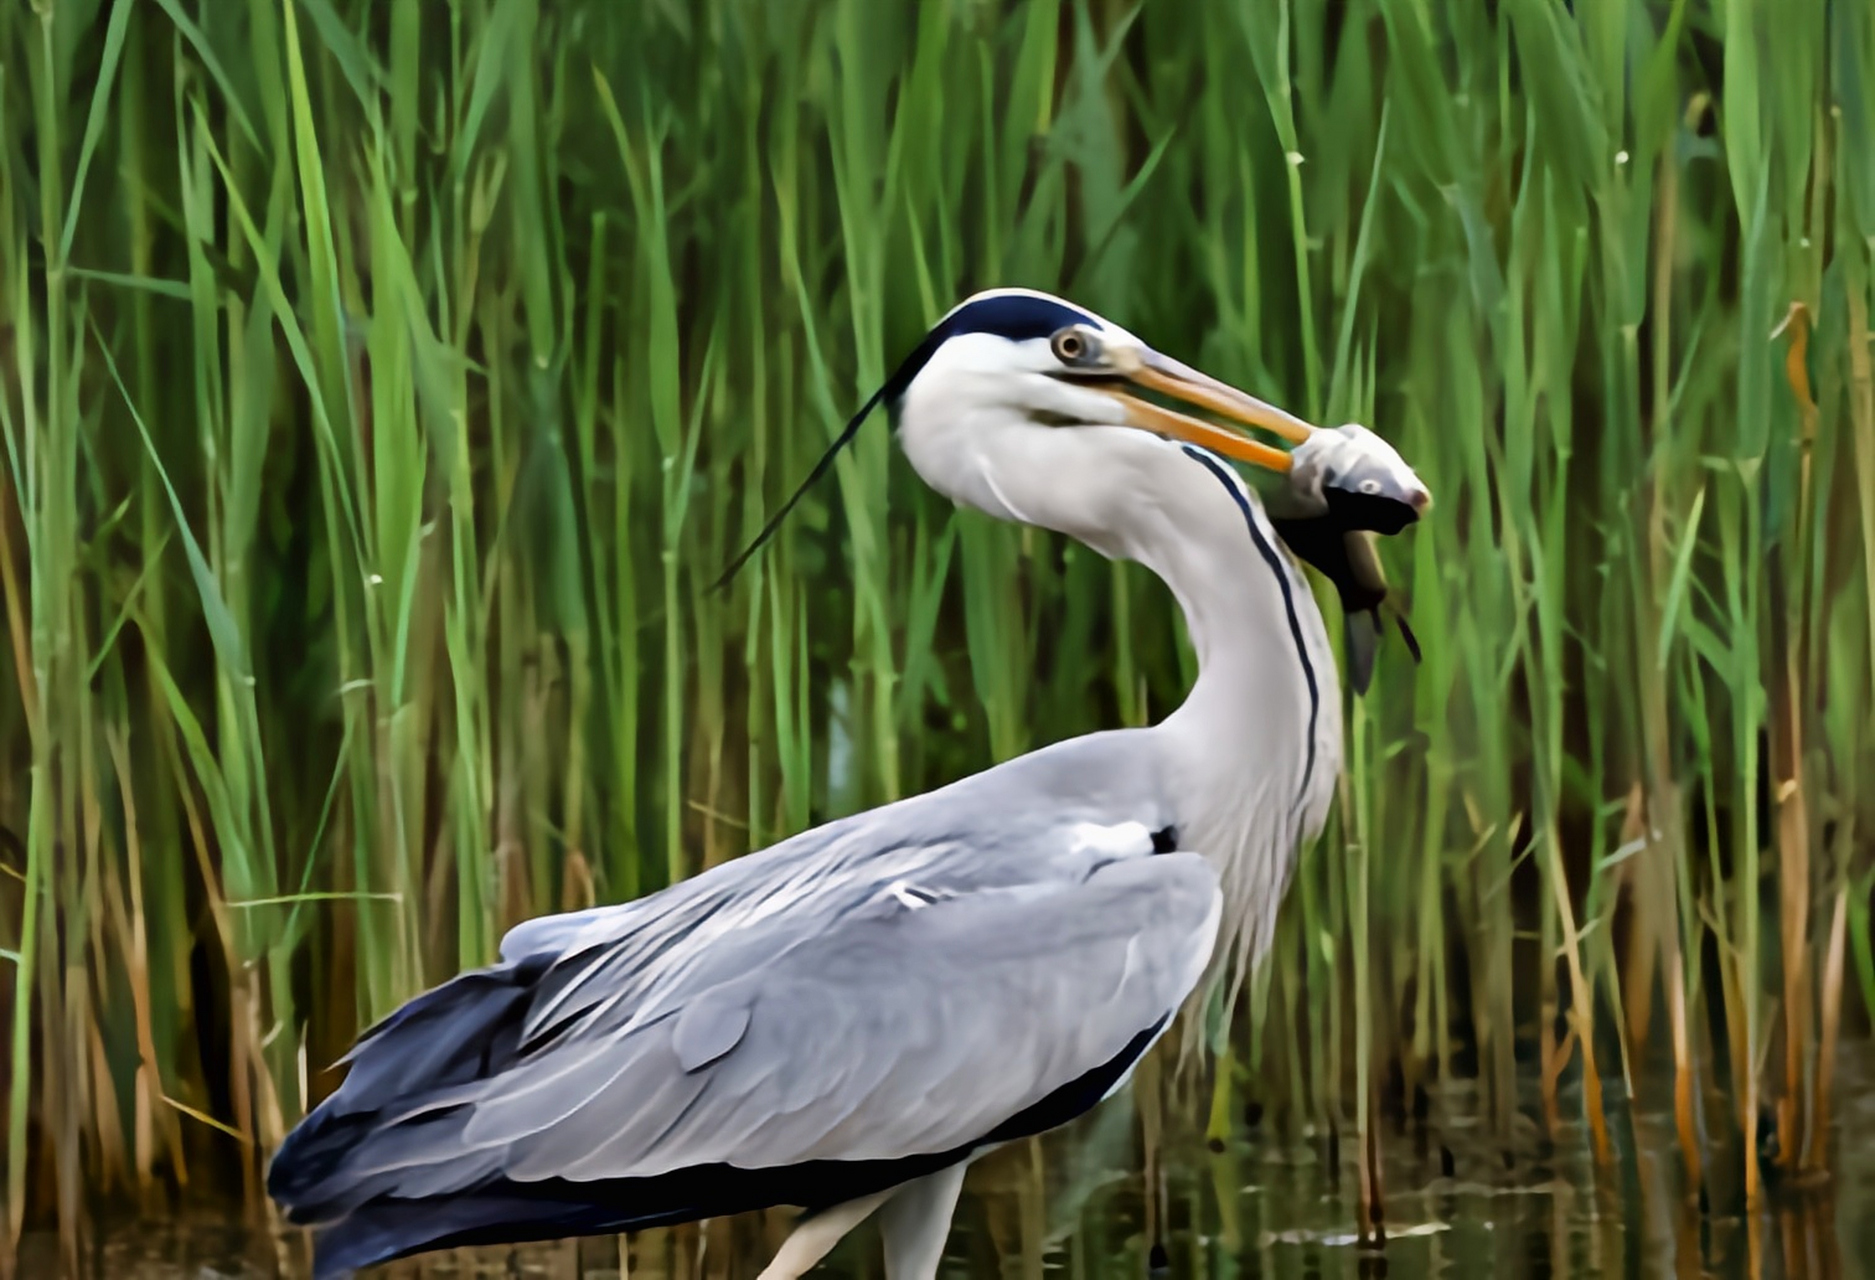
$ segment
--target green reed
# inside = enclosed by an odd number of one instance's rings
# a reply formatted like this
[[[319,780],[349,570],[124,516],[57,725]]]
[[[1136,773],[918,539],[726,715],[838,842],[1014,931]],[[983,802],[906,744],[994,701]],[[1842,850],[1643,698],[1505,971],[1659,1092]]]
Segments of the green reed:
[[[0,949],[8,990],[6,1148],[8,1217],[78,1222],[88,1197],[216,1185],[256,1195],[263,1159],[359,1026],[492,949],[523,916],[643,893],[838,813],[930,787],[1052,739],[1167,712],[1192,674],[1169,599],[1149,577],[1044,535],[953,512],[921,489],[876,422],[773,546],[723,593],[706,585],[928,322],[967,291],[1012,282],[1063,291],[1214,372],[1324,421],[1367,420],[1400,446],[1438,495],[1432,519],[1383,550],[1427,651],[1417,670],[1390,643],[1371,696],[1350,708],[1348,772],[1336,823],[1304,864],[1212,1095],[1215,1132],[1245,1095],[1361,1140],[1422,1087],[1475,1076],[1490,1125],[1513,1151],[1529,1078],[1553,1135],[1580,1121],[1605,1159],[1634,1104],[1675,1108],[1689,1180],[1756,1195],[1761,1113],[1787,1175],[1827,1169],[1832,1058],[1872,1007],[1867,701],[1875,685],[1875,382],[1870,369],[1875,19],[1861,5],[1759,0],[1419,5],[1412,0],[878,5],[867,0],[730,0],[699,6],[524,0],[41,0],[0,10],[1,575],[8,643],[0,648]]]

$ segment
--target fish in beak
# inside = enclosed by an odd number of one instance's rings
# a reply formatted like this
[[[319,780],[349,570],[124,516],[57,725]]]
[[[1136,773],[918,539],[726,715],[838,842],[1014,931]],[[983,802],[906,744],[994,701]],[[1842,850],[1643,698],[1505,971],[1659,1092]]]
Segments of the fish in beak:
[[[1419,644],[1385,578],[1377,549],[1377,536],[1393,536],[1418,520],[1431,504],[1430,492],[1393,448],[1367,428],[1352,424],[1314,433],[1291,453],[1287,485],[1270,503],[1272,524],[1293,552],[1328,578],[1336,586],[1344,616],[1344,643],[1349,680],[1358,695],[1367,692],[1387,615],[1390,611],[1415,662],[1422,660]]]
[[[1267,505],[1275,528],[1292,552],[1324,574],[1337,587],[1344,614],[1344,635],[1349,677],[1358,695],[1370,685],[1390,593],[1374,538],[1396,534],[1417,520],[1432,504],[1429,490],[1393,448],[1367,428],[1352,424],[1327,431],[1141,344],[1111,342],[1093,329],[1075,325],[1054,335],[1051,349],[1068,376],[1098,384],[1124,406],[1128,423],[1285,476],[1285,482]],[[1288,451],[1146,398],[1143,391],[1201,409],[1240,427],[1269,432],[1294,446]],[[1396,604],[1392,613],[1415,662],[1421,659],[1420,645]]]

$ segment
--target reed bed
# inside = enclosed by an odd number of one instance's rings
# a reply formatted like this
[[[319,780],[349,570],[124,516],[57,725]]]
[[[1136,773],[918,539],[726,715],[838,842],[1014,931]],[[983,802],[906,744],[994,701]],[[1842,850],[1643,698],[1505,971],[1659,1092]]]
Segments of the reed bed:
[[[1248,990],[1212,1093],[1218,1133],[1250,1102],[1296,1133],[1333,1134],[1351,1163],[1390,1113],[1439,1113],[1447,1085],[1466,1081],[1509,1159],[1543,1136],[1618,1158],[1634,1106],[1674,1107],[1689,1194],[1757,1198],[1763,1169],[1798,1183],[1828,1171],[1833,1061],[1875,1005],[1869,914],[1875,425],[1869,318],[1875,233],[1875,11],[1825,0],[1312,0],[879,4],[872,0],[37,0],[0,7],[0,593],[0,920],[7,1220],[77,1223],[99,1199],[258,1192],[264,1158],[358,1028],[422,986],[490,958],[502,929],[529,914],[641,894],[831,816],[922,789],[1060,737],[1165,713],[1191,670],[1166,593],[1137,569],[942,506],[873,424],[771,549],[722,593],[705,587],[924,325],[969,290],[1017,282],[1067,293],[1197,364],[1320,421],[1370,421],[1413,461],[1439,498],[1433,519],[1383,549],[1427,654],[1417,669],[1389,646],[1371,695],[1349,709],[1350,760],[1336,820],[1298,872],[1277,946]]]

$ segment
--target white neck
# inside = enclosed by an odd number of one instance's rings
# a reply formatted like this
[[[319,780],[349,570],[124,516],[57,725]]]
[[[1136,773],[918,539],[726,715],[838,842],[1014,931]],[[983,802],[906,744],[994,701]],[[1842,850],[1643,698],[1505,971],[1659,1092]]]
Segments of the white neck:
[[[1162,439],[1123,427],[1014,424],[1005,417],[976,429],[954,419],[944,432],[905,431],[906,452],[928,481],[958,501],[998,516],[1066,533],[1108,557],[1142,562],[1168,585],[1181,608],[1199,663],[1199,678],[1180,708],[1148,732],[1161,754],[1173,808],[1181,815],[1180,846],[1204,852],[1218,864],[1226,895],[1226,928],[1248,955],[1265,945],[1298,845],[1319,833],[1341,764],[1340,681],[1315,599],[1251,492],[1225,464]]]

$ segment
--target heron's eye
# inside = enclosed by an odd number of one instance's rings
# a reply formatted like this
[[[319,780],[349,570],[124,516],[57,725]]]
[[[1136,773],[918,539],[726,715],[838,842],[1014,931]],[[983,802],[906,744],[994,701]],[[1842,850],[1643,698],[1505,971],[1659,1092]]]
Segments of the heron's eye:
[[[1100,345],[1097,338],[1080,326],[1070,326],[1057,331],[1051,339],[1051,348],[1056,358],[1067,366],[1087,367],[1098,364],[1100,359]]]

